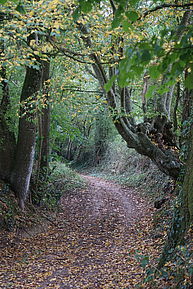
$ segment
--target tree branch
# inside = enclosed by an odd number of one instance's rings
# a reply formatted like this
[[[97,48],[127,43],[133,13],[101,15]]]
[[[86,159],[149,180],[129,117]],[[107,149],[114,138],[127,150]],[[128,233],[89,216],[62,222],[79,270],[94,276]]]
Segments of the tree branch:
[[[142,17],[138,18],[141,19],[143,17],[145,17],[151,13],[156,11],[159,10],[166,8],[187,8],[193,6],[193,3],[181,4],[173,4],[165,3],[161,5],[159,5],[149,10],[144,13],[143,13]]]
[[[115,14],[117,9],[116,8],[115,4],[114,4],[113,0],[110,0],[110,2],[113,12],[113,14]]]
[[[88,66],[85,66],[86,71],[94,78],[98,80],[98,79],[95,73],[90,69],[89,68]]]
[[[65,91],[69,91],[82,92],[82,93],[86,92],[91,93],[95,93],[103,95],[104,93],[102,91],[92,90],[86,90],[76,89],[66,88],[62,90]]]

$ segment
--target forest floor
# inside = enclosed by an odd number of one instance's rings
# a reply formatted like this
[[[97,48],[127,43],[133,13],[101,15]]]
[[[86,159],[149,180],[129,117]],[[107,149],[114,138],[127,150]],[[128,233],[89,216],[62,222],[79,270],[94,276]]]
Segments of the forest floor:
[[[135,189],[122,187],[114,182],[91,176],[82,176],[88,183],[87,188],[66,193],[62,198],[60,209],[55,220],[40,233],[27,238],[16,237],[1,243],[0,254],[0,288],[69,288],[110,289],[133,288],[143,280],[145,276],[144,270],[137,259],[141,259],[142,264],[148,260],[147,255],[150,259],[150,263],[152,264],[160,252],[161,245],[163,241],[155,235],[153,224],[153,213],[154,209],[140,195]],[[141,285],[137,288],[150,288],[146,285]]]

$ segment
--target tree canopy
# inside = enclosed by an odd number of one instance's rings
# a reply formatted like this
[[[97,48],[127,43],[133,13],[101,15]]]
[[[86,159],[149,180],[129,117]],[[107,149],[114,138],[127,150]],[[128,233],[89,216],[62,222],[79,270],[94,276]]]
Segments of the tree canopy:
[[[168,1],[112,0],[108,1],[90,0],[69,1],[57,0],[23,1],[23,2],[0,0],[1,9],[0,16],[0,80],[1,84],[0,99],[0,178],[9,183],[19,202],[20,207],[24,210],[26,202],[35,195],[41,204],[41,198],[38,194],[49,173],[50,160],[66,160],[76,163],[88,162],[93,165],[100,163],[106,149],[107,140],[116,135],[115,129],[130,148],[152,160],[160,170],[175,180],[182,179],[178,220],[180,230],[171,235],[176,246],[181,240],[179,233],[185,234],[191,223],[193,213],[191,179],[193,169],[191,165],[192,155],[193,77],[193,4],[188,1]],[[167,254],[171,245],[170,240],[166,247]],[[165,263],[165,254],[161,262]]]

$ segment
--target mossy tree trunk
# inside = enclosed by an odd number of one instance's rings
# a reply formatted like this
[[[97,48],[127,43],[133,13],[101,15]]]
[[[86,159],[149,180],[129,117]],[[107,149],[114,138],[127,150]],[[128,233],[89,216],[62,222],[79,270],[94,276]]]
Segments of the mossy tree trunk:
[[[193,222],[193,126],[192,124],[191,129],[190,146],[188,160],[186,166],[186,171],[184,179],[183,188],[184,200],[185,210],[187,211],[186,215],[187,215],[186,221],[187,225],[185,226],[189,227]]]
[[[186,156],[186,160],[185,169],[182,187],[178,199],[177,205],[175,209],[173,222],[170,231],[168,235],[168,239],[163,250],[163,252],[159,261],[158,268],[162,268],[165,263],[170,258],[173,253],[173,249],[179,244],[181,244],[184,242],[184,238],[187,231],[193,222],[193,90],[189,91],[186,90],[186,99],[188,94],[188,101],[185,102],[186,108],[185,107],[186,115],[186,120],[184,119],[189,125],[188,133],[185,137],[185,141],[184,146],[187,151]]]

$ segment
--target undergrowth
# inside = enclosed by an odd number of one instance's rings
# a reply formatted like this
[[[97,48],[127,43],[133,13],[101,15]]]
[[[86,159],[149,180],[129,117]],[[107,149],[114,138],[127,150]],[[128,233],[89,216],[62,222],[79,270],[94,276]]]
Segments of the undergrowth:
[[[99,174],[104,176],[109,179],[114,180],[119,183],[126,186],[138,188],[146,194],[153,200],[160,199],[173,190],[174,185],[170,178],[162,173],[158,169],[152,162],[150,159],[135,152],[135,150],[129,149],[124,141],[118,136],[109,145],[105,155],[100,165],[93,170],[91,174]]]
[[[53,212],[57,213],[59,206],[61,196],[76,190],[85,186],[85,182],[78,174],[63,163],[53,162],[50,166],[50,171],[46,178],[42,178],[38,184],[35,191],[32,189],[26,202],[25,210],[23,213],[18,206],[18,204],[14,194],[11,190],[8,184],[1,182],[0,185],[0,229],[6,230],[11,232],[15,231],[19,228],[23,228],[33,226],[41,223],[42,219],[47,219],[49,222],[49,217]]]
[[[140,283],[135,287],[138,288],[161,289],[193,289],[193,259],[192,242],[191,242],[193,235],[193,230],[190,229],[187,235],[185,244],[177,247],[171,250],[171,257],[169,262],[168,262],[160,269],[151,265],[148,256],[140,256],[139,264],[144,268],[144,277]]]
[[[58,162],[52,162],[50,165],[50,171],[48,175],[39,181],[38,190],[33,193],[35,194],[32,194],[32,202],[38,205],[47,207],[48,209],[52,209],[56,208],[62,195],[67,194],[70,190],[71,192],[79,188],[85,187],[85,183],[79,174],[78,174],[73,170],[69,168],[66,164]]]

